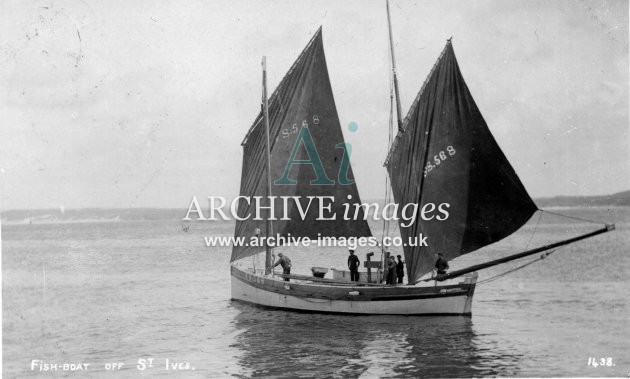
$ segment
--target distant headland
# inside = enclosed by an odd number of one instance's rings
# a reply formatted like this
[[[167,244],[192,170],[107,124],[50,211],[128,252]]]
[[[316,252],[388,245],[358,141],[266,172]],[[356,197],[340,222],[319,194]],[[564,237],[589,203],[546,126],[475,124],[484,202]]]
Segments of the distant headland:
[[[539,208],[560,207],[595,207],[618,206],[630,206],[630,190],[607,195],[593,196],[561,196],[533,199]]]
[[[184,205],[180,208],[97,208],[63,209],[9,210],[1,212],[1,224],[24,224],[90,222],[142,221],[173,220],[179,222],[185,217],[188,205]],[[561,196],[533,199],[537,206],[541,209],[559,207],[621,207],[630,206],[630,190],[609,195],[593,196]],[[379,200],[364,200],[370,202]]]

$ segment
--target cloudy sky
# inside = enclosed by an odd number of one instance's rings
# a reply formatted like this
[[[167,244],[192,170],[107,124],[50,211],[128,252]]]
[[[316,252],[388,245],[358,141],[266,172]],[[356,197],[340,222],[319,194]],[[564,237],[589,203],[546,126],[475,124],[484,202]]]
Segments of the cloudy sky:
[[[357,122],[359,131],[345,136],[353,146],[352,163],[362,199],[383,197],[389,104],[389,57],[384,0],[372,1],[62,1],[40,0],[30,1],[0,1],[0,170],[3,209],[102,207],[187,207],[192,195],[233,197],[238,194],[242,152],[240,142],[260,108],[260,59],[267,55],[271,87],[276,85],[317,28],[322,25],[327,62],[342,126]],[[453,36],[453,44],[463,75],[488,125],[532,196],[605,194],[630,189],[630,151],[628,111],[628,1],[496,1],[392,0],[391,6],[403,111],[407,110],[448,37]]]

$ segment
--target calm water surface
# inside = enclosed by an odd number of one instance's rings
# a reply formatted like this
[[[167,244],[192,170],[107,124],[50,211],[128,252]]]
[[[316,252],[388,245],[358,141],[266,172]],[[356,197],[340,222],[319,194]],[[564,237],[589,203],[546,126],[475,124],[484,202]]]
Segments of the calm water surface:
[[[2,225],[3,332],[3,377],[88,376],[84,373],[45,372],[31,369],[31,361],[37,359],[49,363],[89,363],[89,377],[174,376],[178,377],[275,376],[359,377],[470,376],[625,376],[630,374],[629,282],[630,208],[593,209],[564,209],[560,213],[617,223],[617,230],[562,249],[542,261],[495,281],[477,287],[471,317],[336,316],[268,310],[230,300],[229,275],[230,248],[206,248],[202,237],[233,234],[233,223],[195,223],[188,232],[183,232],[179,221]],[[520,233],[491,247],[452,262],[453,269],[591,229],[588,224],[563,219],[534,220]],[[290,250],[296,273],[307,273],[312,265],[343,268],[347,256],[344,248]],[[175,372],[165,368],[165,362],[188,362],[193,370]],[[480,272],[480,280],[489,278],[519,263]],[[611,359],[614,366],[588,366],[589,357]],[[136,363],[152,356],[155,366],[139,372]],[[104,365],[115,362],[125,363],[119,372],[107,371]],[[380,233],[380,224],[372,225],[375,235]],[[367,250],[358,249],[359,256],[363,259]]]

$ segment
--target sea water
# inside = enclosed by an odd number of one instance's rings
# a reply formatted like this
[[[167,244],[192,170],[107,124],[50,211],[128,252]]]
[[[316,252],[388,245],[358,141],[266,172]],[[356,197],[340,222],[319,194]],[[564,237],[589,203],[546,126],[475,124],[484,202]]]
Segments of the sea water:
[[[169,376],[178,377],[275,376],[337,377],[586,376],[628,376],[630,372],[629,278],[630,208],[570,208],[556,211],[575,217],[615,222],[617,230],[560,249],[543,260],[477,287],[471,317],[357,316],[300,313],[266,309],[230,300],[229,247],[206,247],[204,236],[232,236],[234,224],[230,222],[197,222],[184,229],[181,220],[56,223],[2,226],[3,337],[3,377],[108,377]],[[522,231],[492,246],[450,262],[454,269],[593,230],[599,226],[571,219],[535,216]],[[348,249],[308,247],[284,250],[292,259],[294,273],[308,274],[311,266],[345,268]],[[531,260],[537,256],[479,272],[482,282]],[[373,234],[380,235],[382,224],[371,222]],[[357,248],[357,253],[362,261],[370,248]],[[401,248],[391,248],[392,253],[399,254]]]

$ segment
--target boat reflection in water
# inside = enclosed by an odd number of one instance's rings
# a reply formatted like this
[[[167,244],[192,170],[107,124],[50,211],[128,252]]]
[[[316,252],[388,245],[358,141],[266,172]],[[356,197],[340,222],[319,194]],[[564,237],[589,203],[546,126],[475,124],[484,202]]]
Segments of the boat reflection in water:
[[[441,377],[474,376],[509,376],[518,374],[518,363],[523,357],[502,352],[486,338],[482,342],[475,332],[474,321],[469,317],[365,316],[348,316],[329,314],[311,314],[292,312],[280,312],[240,302],[232,302],[232,306],[238,311],[232,324],[238,333],[231,348],[236,349],[242,374],[256,376],[288,376],[349,377],[366,376],[370,377],[415,376]]]

